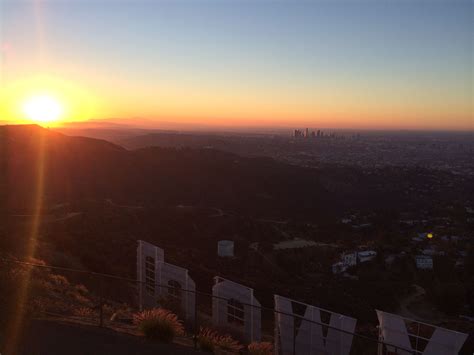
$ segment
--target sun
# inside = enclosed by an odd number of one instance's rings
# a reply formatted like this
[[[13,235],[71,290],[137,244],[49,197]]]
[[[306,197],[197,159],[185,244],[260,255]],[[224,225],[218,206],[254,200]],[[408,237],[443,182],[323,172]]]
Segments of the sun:
[[[28,119],[37,123],[43,124],[48,123],[52,123],[60,120],[64,110],[63,106],[59,100],[52,96],[46,95],[38,95],[25,100],[22,106],[22,110]]]

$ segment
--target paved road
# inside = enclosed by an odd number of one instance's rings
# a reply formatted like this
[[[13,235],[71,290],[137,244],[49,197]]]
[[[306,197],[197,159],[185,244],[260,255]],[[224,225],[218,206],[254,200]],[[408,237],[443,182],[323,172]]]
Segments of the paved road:
[[[408,306],[412,303],[418,300],[418,299],[426,294],[426,292],[421,286],[414,284],[413,283],[414,288],[414,292],[408,295],[408,296],[401,300],[398,312],[397,313],[403,317],[410,318],[408,319],[423,321],[423,320],[408,309]]]
[[[45,320],[34,320],[25,332],[19,354],[24,355],[120,355],[146,355],[169,354],[177,355],[186,354],[203,354],[190,348],[173,344],[162,344],[149,342],[142,338],[113,331],[113,330],[89,326]]]

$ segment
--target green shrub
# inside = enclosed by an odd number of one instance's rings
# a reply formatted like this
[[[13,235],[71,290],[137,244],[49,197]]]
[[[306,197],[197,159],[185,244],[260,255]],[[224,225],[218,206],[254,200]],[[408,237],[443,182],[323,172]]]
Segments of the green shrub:
[[[175,336],[179,336],[184,334],[184,327],[175,314],[167,310],[159,308],[147,310],[138,313],[133,316],[134,323],[137,325],[142,334],[149,339],[157,340],[163,342],[168,343],[172,342]]]

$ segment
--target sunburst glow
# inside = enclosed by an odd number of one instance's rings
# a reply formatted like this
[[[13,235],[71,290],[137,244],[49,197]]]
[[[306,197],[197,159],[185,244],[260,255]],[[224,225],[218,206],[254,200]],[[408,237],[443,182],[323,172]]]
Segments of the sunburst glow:
[[[40,123],[49,123],[59,121],[64,111],[63,106],[57,99],[51,96],[42,95],[32,97],[25,101],[22,106],[23,112],[27,118],[35,122]]]

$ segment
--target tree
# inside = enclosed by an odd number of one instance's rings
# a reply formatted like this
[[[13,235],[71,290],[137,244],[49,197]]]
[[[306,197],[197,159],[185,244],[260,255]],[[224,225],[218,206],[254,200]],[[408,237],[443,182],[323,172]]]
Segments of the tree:
[[[450,315],[456,315],[462,310],[464,305],[466,301],[466,292],[464,287],[462,283],[456,282],[451,282],[443,283],[436,281],[433,289],[434,293],[433,297],[436,304],[439,309],[444,312]]]

